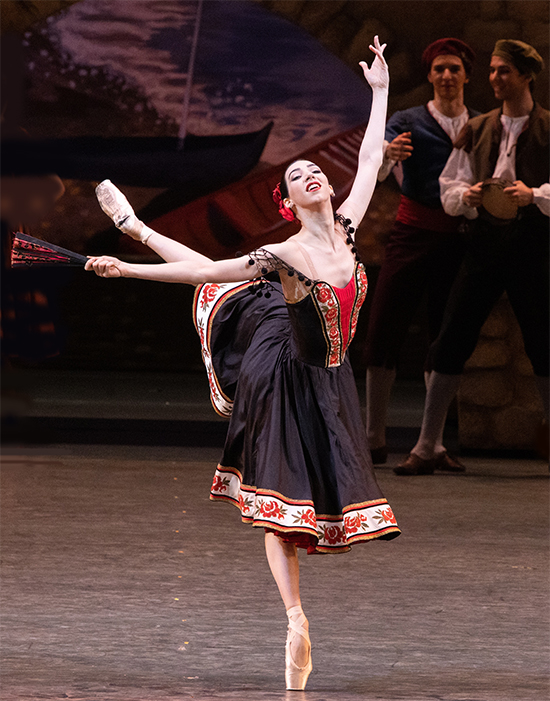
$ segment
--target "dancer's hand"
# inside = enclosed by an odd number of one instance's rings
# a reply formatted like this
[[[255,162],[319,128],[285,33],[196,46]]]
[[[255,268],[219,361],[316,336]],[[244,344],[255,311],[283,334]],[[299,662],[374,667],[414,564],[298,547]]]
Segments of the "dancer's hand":
[[[88,271],[93,270],[98,276],[108,278],[114,278],[123,277],[127,267],[125,263],[116,258],[109,256],[102,256],[98,257],[89,257],[84,269]]]
[[[413,149],[411,138],[411,131],[400,134],[391,141],[386,148],[385,156],[393,161],[402,161],[411,156]]]
[[[365,61],[361,61],[360,64],[363,70],[365,77],[372,89],[387,89],[389,85],[389,72],[388,67],[383,55],[386,44],[380,45],[378,36],[374,36],[374,46],[370,44],[369,48],[375,53],[375,58],[370,69]]]
[[[482,190],[483,182],[478,182],[463,192],[462,197],[463,202],[469,207],[474,208],[481,206],[482,202]]]
[[[533,203],[533,190],[520,180],[514,181],[512,186],[507,187],[503,189],[504,194],[520,207],[526,206]]]
[[[103,180],[96,188],[96,195],[99,203],[102,209],[113,221],[116,227],[120,229],[123,233],[130,235],[133,239],[141,241],[144,225],[142,221],[137,218],[132,207],[122,192],[109,180]]]

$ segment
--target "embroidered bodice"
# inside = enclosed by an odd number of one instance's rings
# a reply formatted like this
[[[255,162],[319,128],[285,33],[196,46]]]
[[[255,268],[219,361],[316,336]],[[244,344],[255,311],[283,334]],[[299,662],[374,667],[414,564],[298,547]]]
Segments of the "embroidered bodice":
[[[366,296],[367,288],[367,279],[364,267],[361,263],[356,263],[353,274],[348,284],[343,288],[334,287],[323,281],[314,281],[307,295],[301,300],[293,303],[287,302],[287,307],[293,331],[294,349],[298,358],[307,363],[327,367],[336,367],[344,362],[346,352],[355,333],[359,312]]]
[[[360,309],[365,299],[368,285],[364,265],[357,261],[348,284],[341,289],[321,280],[312,280],[263,248],[249,254],[251,259],[260,266],[264,274],[275,269],[279,274],[292,330],[291,344],[293,352],[298,359],[306,363],[327,368],[340,366],[344,361],[346,352],[354,336]],[[270,294],[270,286],[265,281],[261,280],[254,284],[262,294]]]

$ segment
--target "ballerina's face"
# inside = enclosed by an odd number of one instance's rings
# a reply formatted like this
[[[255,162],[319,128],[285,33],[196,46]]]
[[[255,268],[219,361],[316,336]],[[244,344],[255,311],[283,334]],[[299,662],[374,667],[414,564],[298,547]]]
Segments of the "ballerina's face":
[[[304,160],[299,160],[290,165],[285,175],[285,178],[288,190],[288,197],[295,204],[301,206],[307,206],[324,200],[331,195],[331,189],[326,176],[318,166],[312,162]]]

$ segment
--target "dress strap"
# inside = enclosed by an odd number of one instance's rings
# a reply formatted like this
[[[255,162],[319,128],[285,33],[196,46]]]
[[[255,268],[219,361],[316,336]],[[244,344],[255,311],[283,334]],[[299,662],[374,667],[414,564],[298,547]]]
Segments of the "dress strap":
[[[344,230],[346,237],[346,243],[351,247],[351,251],[354,255],[357,262],[361,262],[356,245],[353,234],[356,232],[355,227],[351,226],[352,222],[351,219],[344,217],[341,213],[337,212],[334,216],[335,220],[341,224]]]
[[[303,246],[295,239],[294,242],[297,246],[309,267],[314,279],[319,279],[316,269],[309,255]]]
[[[292,286],[295,289],[305,287],[307,293],[307,288],[312,287],[313,281],[277,256],[264,248],[260,248],[246,254],[249,256],[248,264],[253,267],[255,264],[258,272],[262,277],[257,277],[252,283],[249,288],[250,293],[262,297],[264,294],[267,298],[271,295],[270,288],[279,292],[280,290],[263,277],[272,271],[283,271],[286,273],[281,279],[286,300],[293,300],[296,296],[295,292],[289,291]],[[291,286],[289,280],[293,280],[294,284]],[[300,297],[306,296],[303,292]]]

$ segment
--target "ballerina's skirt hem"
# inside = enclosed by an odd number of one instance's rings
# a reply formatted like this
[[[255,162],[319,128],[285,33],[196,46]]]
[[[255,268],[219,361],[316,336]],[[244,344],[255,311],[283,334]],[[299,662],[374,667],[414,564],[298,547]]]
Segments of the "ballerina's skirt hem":
[[[349,551],[352,544],[378,539],[389,540],[401,534],[393,512],[385,497],[354,504],[349,504],[342,508],[342,513],[337,515],[317,514],[312,500],[291,499],[277,492],[243,484],[241,476],[238,470],[219,465],[214,478],[210,496],[211,500],[228,502],[240,509],[242,521],[255,527],[260,527],[270,531],[274,531],[290,542],[294,542],[301,547],[307,547],[308,553],[336,553]],[[295,538],[294,536],[310,536],[309,540],[303,537]]]

